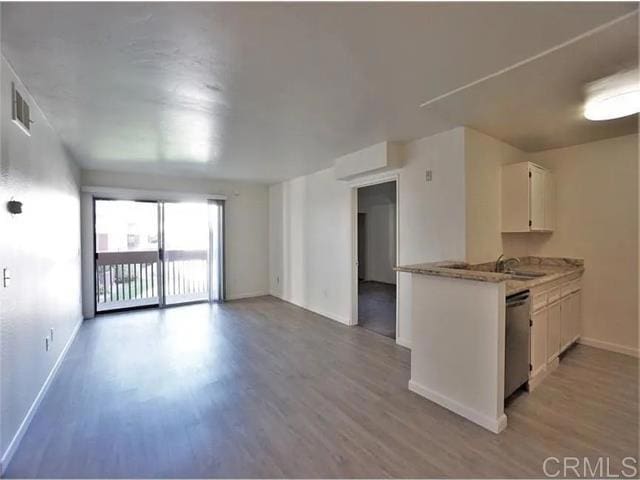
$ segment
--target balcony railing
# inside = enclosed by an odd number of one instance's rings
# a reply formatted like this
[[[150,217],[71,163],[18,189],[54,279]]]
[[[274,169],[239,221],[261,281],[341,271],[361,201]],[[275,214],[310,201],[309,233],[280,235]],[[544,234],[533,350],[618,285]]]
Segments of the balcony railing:
[[[158,251],[138,251],[136,252],[113,252],[99,253],[96,262],[96,303],[98,311],[137,306],[157,304],[159,299]],[[208,299],[207,251],[166,250],[165,255],[165,272],[164,293],[167,304]]]
[[[184,302],[189,301],[204,300],[208,298],[208,277],[207,272],[208,256],[206,250],[195,251],[191,250],[165,250],[165,292],[167,304]]]

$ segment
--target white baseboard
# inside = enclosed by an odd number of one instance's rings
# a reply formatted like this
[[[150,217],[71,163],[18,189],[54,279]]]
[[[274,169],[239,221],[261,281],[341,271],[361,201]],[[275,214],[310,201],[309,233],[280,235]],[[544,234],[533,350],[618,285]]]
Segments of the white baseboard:
[[[257,292],[241,293],[227,296],[225,300],[237,300],[257,297],[269,295],[269,293],[265,291],[259,291]]]
[[[343,317],[332,312],[325,311],[318,308],[313,308],[307,305],[302,307],[312,312],[328,318],[337,322],[350,326],[352,325],[349,318]]]
[[[494,433],[499,433],[507,427],[507,416],[503,413],[497,418],[492,418],[470,407],[468,407],[458,402],[440,394],[421,385],[410,379],[408,386],[409,390],[428,399],[461,416],[473,422]]]
[[[399,345],[409,349],[413,348],[412,347],[411,343],[409,340],[399,337],[396,338],[396,343]]]
[[[312,307],[308,305],[299,303],[282,297],[272,292],[271,291],[270,295],[281,300],[299,307],[309,311],[316,314],[323,316],[332,320],[348,326],[352,325],[349,318],[346,318],[331,312]]]
[[[578,343],[589,346],[628,355],[633,357],[640,358],[640,349],[617,344],[594,339],[590,338],[581,337],[578,339]]]
[[[559,364],[559,357],[555,357],[550,363],[547,363],[542,366],[531,375],[528,381],[528,390],[531,392],[535,390],[542,382],[546,377],[558,368]]]
[[[62,350],[50,372],[25,416],[19,427],[0,460],[0,476],[4,475],[6,469],[28,428],[31,421],[48,390],[59,369],[82,324],[83,320],[82,317],[77,323],[72,332],[67,342]]]

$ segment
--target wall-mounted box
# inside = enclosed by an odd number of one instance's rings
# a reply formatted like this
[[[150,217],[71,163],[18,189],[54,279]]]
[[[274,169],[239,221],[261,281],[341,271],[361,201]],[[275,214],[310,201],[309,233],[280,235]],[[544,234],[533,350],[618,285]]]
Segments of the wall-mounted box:
[[[554,230],[555,212],[555,185],[552,172],[540,166],[530,162],[524,162],[503,166],[502,169],[502,232],[506,233],[513,232],[550,232]]]

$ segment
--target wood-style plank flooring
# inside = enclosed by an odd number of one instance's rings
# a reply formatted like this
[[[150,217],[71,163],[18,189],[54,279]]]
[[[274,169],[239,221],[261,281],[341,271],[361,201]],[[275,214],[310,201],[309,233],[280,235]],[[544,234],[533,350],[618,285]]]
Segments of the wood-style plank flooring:
[[[535,392],[517,397],[508,407],[509,428],[500,435],[493,434],[408,391],[410,352],[385,337],[360,328],[350,328],[268,296],[218,305],[200,305],[104,316],[85,322],[8,469],[8,477],[412,477],[541,477],[543,460],[549,456],[609,457],[613,472],[624,456],[638,455],[638,359],[582,346],[571,349],[553,374]]]

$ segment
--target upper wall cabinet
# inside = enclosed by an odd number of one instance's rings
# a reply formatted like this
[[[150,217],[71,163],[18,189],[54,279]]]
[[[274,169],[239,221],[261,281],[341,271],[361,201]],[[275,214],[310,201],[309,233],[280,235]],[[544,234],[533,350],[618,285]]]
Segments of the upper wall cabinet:
[[[552,172],[531,162],[524,162],[502,166],[502,232],[529,232],[533,231],[544,232],[553,231],[555,211],[555,186]]]

